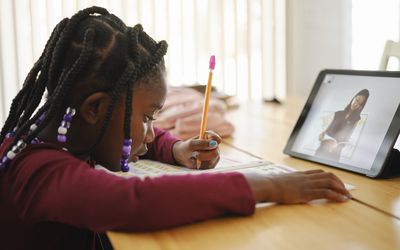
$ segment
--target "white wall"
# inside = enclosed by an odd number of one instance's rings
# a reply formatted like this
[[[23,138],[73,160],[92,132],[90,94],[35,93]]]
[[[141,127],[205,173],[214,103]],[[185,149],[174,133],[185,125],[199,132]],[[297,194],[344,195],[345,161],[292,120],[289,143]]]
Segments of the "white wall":
[[[351,68],[351,0],[287,0],[287,84],[289,96],[300,96],[307,97],[313,85],[319,71],[326,68]]]

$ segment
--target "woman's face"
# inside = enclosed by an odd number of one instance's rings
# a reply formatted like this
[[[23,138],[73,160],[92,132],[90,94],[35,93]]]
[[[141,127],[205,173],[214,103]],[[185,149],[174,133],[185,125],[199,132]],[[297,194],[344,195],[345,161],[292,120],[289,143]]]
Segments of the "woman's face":
[[[134,87],[132,97],[132,110],[130,128],[132,143],[131,148],[130,161],[137,161],[139,156],[147,153],[147,144],[154,140],[153,121],[157,113],[162,107],[164,103],[166,95],[166,85],[164,77],[160,76],[156,76],[147,79]],[[112,171],[121,171],[120,162],[124,137],[124,123],[125,111],[124,107],[125,103],[126,95],[122,95],[116,107],[108,128],[93,157],[96,162]]]
[[[364,103],[366,98],[364,97],[366,96],[358,95],[355,97],[354,97],[351,103],[350,109],[354,111],[355,110],[359,109]]]

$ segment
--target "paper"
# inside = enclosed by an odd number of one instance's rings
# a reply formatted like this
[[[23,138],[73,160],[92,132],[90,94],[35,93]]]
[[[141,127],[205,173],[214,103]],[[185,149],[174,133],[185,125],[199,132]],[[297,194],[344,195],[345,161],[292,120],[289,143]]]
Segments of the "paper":
[[[95,166],[95,168],[109,173],[128,178],[134,176],[142,178],[149,177],[154,177],[162,175],[172,175],[191,174],[214,173],[237,171],[241,172],[244,171],[252,171],[257,173],[270,175],[286,173],[296,171],[296,169],[284,165],[271,163],[270,161],[260,160],[252,161],[244,163],[228,157],[221,155],[220,161],[215,168],[206,170],[189,169],[185,167],[168,164],[150,160],[140,160],[134,163],[133,162],[129,163],[130,171],[126,173],[120,172],[112,172],[98,165]],[[352,190],[356,188],[353,185],[345,183],[346,190]]]
[[[241,169],[251,168],[264,166],[265,167],[269,166],[273,163],[266,161],[261,160],[244,163],[221,156],[220,161],[214,169],[205,170],[201,170],[191,169],[180,166],[176,166],[159,162],[148,160],[141,160],[137,162],[129,164],[130,168],[130,174],[140,177],[150,176],[154,176],[172,174],[174,175],[179,174],[190,174],[211,173],[233,171]]]

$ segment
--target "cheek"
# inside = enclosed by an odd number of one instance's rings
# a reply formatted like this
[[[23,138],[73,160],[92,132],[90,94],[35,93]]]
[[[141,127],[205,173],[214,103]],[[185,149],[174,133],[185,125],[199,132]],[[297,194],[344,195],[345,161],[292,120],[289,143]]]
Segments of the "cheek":
[[[137,122],[132,122],[131,131],[131,136],[133,141],[132,148],[132,152],[136,152],[143,144],[147,128],[143,122],[139,121]]]

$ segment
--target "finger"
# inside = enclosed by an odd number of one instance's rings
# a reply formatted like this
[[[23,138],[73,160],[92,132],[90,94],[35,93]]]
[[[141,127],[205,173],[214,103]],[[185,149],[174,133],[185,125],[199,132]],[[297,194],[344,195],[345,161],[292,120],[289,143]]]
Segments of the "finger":
[[[315,189],[310,191],[310,197],[312,200],[325,198],[326,199],[333,201],[339,202],[343,202],[347,200],[348,200],[348,198],[342,194],[334,191],[330,189]]]
[[[215,168],[218,163],[220,159],[220,158],[219,154],[216,158],[210,161],[202,161],[201,164],[200,169],[210,169]]]
[[[329,178],[333,178],[334,174],[330,173],[331,172],[319,171],[321,172],[311,173],[309,176],[310,179],[316,179]]]
[[[209,130],[205,132],[205,138],[209,140],[215,140],[219,145],[222,141],[222,140],[220,136],[216,133],[213,131]]]
[[[219,154],[219,150],[215,149],[214,152],[206,151],[198,152],[200,151],[194,151],[189,159],[190,163],[187,167],[191,169],[207,169],[214,168],[217,164],[218,163],[220,158]]]
[[[322,188],[329,189],[347,196],[348,194],[348,192],[342,184],[341,186],[341,183],[335,179],[320,179],[312,182],[311,181],[311,186],[314,188]]]
[[[346,189],[346,191],[347,194],[345,194],[349,196],[347,197],[351,197],[351,195],[347,189],[346,188],[342,180],[334,174],[332,174],[332,178],[334,178],[341,186],[345,191]]]
[[[324,172],[324,171],[320,169],[316,169],[314,170],[300,171],[299,172],[299,173],[310,174],[320,173]]]
[[[197,155],[197,159],[201,161],[215,161],[219,156],[219,151],[216,149],[212,150],[202,151],[196,151],[200,154]]]
[[[217,148],[218,146],[218,142],[214,140],[204,140],[194,139],[190,141],[189,145],[190,149],[194,151],[195,150],[213,150]]]
[[[332,173],[326,172],[320,172],[322,173],[317,173],[313,174],[310,176],[313,180],[322,179],[329,179],[333,181],[337,187],[340,187],[341,192],[346,195],[350,197],[351,197],[351,195],[347,189],[346,189],[344,184],[337,176]]]
[[[199,152],[195,151],[194,151],[189,159],[190,164],[186,166],[190,169],[198,169],[198,164],[202,163],[197,160],[197,159]]]

